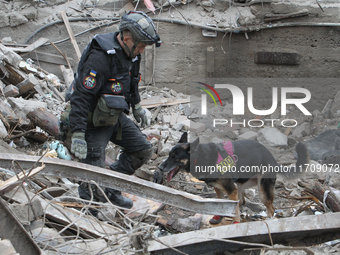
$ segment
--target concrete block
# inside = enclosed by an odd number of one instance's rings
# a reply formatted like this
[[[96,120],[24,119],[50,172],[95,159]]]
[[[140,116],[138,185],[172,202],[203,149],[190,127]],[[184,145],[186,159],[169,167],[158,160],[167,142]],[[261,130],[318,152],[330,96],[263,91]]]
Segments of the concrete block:
[[[171,115],[163,115],[163,119],[162,120],[163,124],[170,124],[171,120]]]
[[[201,214],[195,214],[194,216],[190,216],[187,218],[182,219],[180,218],[176,219],[171,225],[172,228],[182,233],[188,232],[191,231],[199,230],[201,223],[203,215]]]
[[[179,114],[173,113],[171,116],[170,122],[170,126],[172,126],[176,124],[177,123],[178,115]]]
[[[191,121],[190,123],[190,127],[189,128],[191,131],[196,133],[197,134],[203,132],[205,129],[206,128],[204,123],[196,122]]]
[[[185,105],[184,105],[183,109],[184,115],[189,116],[190,116],[193,111],[193,109],[187,104]]]
[[[300,58],[298,53],[296,52],[278,52],[280,51],[275,52],[263,51],[259,51],[254,54],[254,62],[257,64],[264,64],[285,65],[297,65],[299,64],[299,60]]]
[[[10,26],[13,27],[23,24],[27,23],[28,21],[28,20],[25,16],[18,12],[11,12],[10,15]]]
[[[27,76],[29,77],[15,86],[19,89],[20,95],[29,91],[29,90],[33,90],[35,86],[39,85],[39,80],[36,79],[32,73],[31,73]]]
[[[184,124],[183,125],[182,129],[185,129],[183,130],[188,131],[190,129],[190,125],[192,121],[188,119],[180,123]]]
[[[257,139],[260,143],[266,146],[276,147],[281,146],[287,146],[288,144],[288,140],[287,136],[283,134],[278,130],[275,128],[265,127],[258,132]]]
[[[13,85],[9,85],[5,87],[3,91],[6,97],[15,97],[19,95],[19,91],[17,87]]]
[[[37,18],[38,12],[36,8],[32,6],[23,9],[19,12],[23,15],[29,20],[35,20]]]
[[[162,144],[162,148],[159,154],[159,156],[169,156],[169,153],[173,146],[174,145],[172,145],[168,143],[164,144]]]
[[[293,128],[292,135],[297,138],[300,138],[304,136],[307,136],[309,133],[310,124],[306,122],[301,123],[303,124],[298,125],[298,126]]]
[[[153,173],[149,170],[145,168],[140,168],[135,171],[135,175],[140,178],[145,180],[152,181],[153,175]]]
[[[177,119],[177,123],[183,123],[183,122],[188,120],[187,116],[180,115]]]
[[[253,131],[249,131],[247,132],[246,132],[242,134],[237,138],[240,140],[256,140],[257,136],[257,133]]]
[[[40,200],[36,199],[34,199],[31,204],[11,204],[10,207],[16,215],[21,222],[30,222],[36,220],[35,216],[38,217],[42,216],[44,215],[44,211],[41,204]]]

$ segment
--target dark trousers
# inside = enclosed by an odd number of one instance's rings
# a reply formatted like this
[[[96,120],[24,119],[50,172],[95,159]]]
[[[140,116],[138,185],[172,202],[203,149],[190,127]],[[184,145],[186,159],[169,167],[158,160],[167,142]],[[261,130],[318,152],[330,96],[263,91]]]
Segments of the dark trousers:
[[[114,126],[101,127],[97,128],[90,124],[88,124],[85,140],[86,139],[88,151],[86,159],[82,160],[82,162],[96,166],[105,167],[105,149],[109,141],[113,142],[113,143],[122,147],[123,153],[119,155],[119,160],[114,163],[110,166],[112,170],[132,175],[135,171],[137,169],[150,159],[153,152],[153,148],[150,142],[146,138],[146,137],[134,123],[131,119],[128,118],[125,114],[121,114],[119,121],[121,125],[122,138],[121,140],[117,139],[117,134],[119,130],[119,122]]]

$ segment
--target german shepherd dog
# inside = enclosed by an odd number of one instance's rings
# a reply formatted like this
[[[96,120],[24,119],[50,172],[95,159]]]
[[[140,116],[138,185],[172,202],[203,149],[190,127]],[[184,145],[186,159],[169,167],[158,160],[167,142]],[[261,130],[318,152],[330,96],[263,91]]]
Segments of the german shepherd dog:
[[[294,178],[304,172],[306,166],[309,162],[309,154],[307,149],[304,144],[298,143],[295,148],[298,156],[295,166],[289,167],[279,165],[273,156],[267,148],[258,142],[250,140],[243,140],[231,142],[233,149],[233,155],[236,159],[233,171],[227,171],[223,174],[219,173],[213,174],[206,173],[202,174],[196,174],[193,167],[189,165],[211,166],[216,164],[219,150],[216,143],[199,144],[199,137],[193,143],[188,143],[187,133],[184,133],[178,143],[171,150],[167,159],[160,164],[159,168],[163,173],[167,173],[167,180],[169,181],[181,170],[192,173],[198,179],[206,182],[207,185],[214,187],[216,193],[218,198],[223,198],[226,194],[230,200],[239,201],[240,206],[245,203],[244,193],[246,189],[254,186],[258,187],[260,199],[267,209],[267,215],[272,218],[275,210],[273,205],[274,195],[274,189],[277,173],[283,174],[289,178]],[[279,169],[279,171],[244,171],[247,169],[261,169],[265,166],[269,169]],[[240,222],[240,217],[239,206],[237,206],[236,217],[233,218],[234,223]],[[219,223],[222,217],[218,216],[214,216],[213,221],[209,222],[215,224]]]

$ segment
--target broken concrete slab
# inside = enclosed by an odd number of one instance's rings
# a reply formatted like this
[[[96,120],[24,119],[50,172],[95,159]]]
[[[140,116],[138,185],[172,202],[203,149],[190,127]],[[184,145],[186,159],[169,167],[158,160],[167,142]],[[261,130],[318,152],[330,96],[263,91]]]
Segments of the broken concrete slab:
[[[292,136],[297,137],[295,138],[300,138],[304,136],[307,136],[309,133],[310,124],[306,122],[304,122],[302,123],[296,127],[293,128]]]
[[[13,214],[12,212],[5,202],[0,197],[0,226],[1,224],[0,233],[0,239],[7,239],[11,242],[17,253],[24,254],[36,255],[40,255],[43,253],[40,249]]]
[[[274,219],[263,221],[250,222],[205,229],[197,231],[173,235],[169,236],[159,237],[161,242],[153,241],[150,242],[149,250],[153,255],[164,254],[170,255],[179,254],[168,247],[173,247],[183,252],[190,254],[214,254],[227,251],[234,252],[241,249],[261,246],[266,245],[270,245],[269,230],[274,244],[291,244],[301,242],[308,242],[312,239],[314,244],[323,242],[336,239],[340,237],[340,213],[329,213],[329,214],[295,217],[284,219]],[[245,243],[236,243],[232,240],[244,242]]]
[[[28,92],[28,91],[33,90],[35,86],[39,85],[39,79],[38,81],[32,73],[30,73],[26,79],[15,86],[19,89],[20,96],[21,95]]]
[[[20,97],[21,98],[17,98],[9,97],[11,98],[7,98],[8,103],[15,109],[20,112],[27,114],[30,112],[31,112],[40,108],[46,109],[47,107],[47,103],[39,101],[31,100],[26,100]]]
[[[265,127],[258,132],[257,139],[259,142],[266,146],[276,147],[281,146],[287,146],[288,144],[288,139],[286,135],[282,134],[279,130],[275,128]]]
[[[30,222],[35,220],[39,217],[40,217],[44,215],[44,211],[41,205],[41,203],[38,199],[34,199],[30,202],[32,203],[20,204],[11,204],[10,207],[15,213],[18,218],[21,222]]]
[[[198,134],[204,131],[206,127],[205,123],[190,121],[190,123],[189,130],[197,134]]]
[[[257,138],[257,133],[253,131],[249,131],[247,132],[246,132],[242,134],[237,138],[240,140],[256,140]]]
[[[305,144],[310,154],[311,159],[316,160],[314,161],[323,160],[326,153],[332,152],[338,150],[340,150],[340,130],[334,129],[324,131],[315,138],[308,141]]]
[[[195,214],[194,216],[190,216],[187,218],[182,219],[180,218],[176,219],[171,225],[172,228],[182,233],[188,232],[190,231],[199,230],[202,220],[203,215],[201,214]]]
[[[11,12],[9,17],[10,21],[10,26],[13,27],[23,24],[27,23],[28,21],[28,20],[25,16],[18,12]]]
[[[15,97],[19,95],[20,94],[18,88],[16,86],[9,84],[11,85],[6,86],[3,91],[6,98],[7,97]]]
[[[14,66],[14,67],[18,67],[20,62],[22,61],[22,57],[13,51],[11,50],[7,47],[0,43],[0,59],[3,59],[8,63]]]

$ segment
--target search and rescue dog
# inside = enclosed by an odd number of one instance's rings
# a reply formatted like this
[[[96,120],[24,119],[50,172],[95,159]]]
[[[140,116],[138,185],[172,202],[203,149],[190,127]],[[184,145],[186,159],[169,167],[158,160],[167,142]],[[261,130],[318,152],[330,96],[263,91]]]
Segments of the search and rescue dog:
[[[209,143],[200,145],[198,137],[193,143],[188,143],[187,133],[184,133],[178,143],[171,150],[167,159],[158,167],[163,173],[167,173],[167,180],[169,181],[181,170],[189,172],[199,179],[205,182],[214,188],[218,198],[223,198],[226,194],[230,200],[239,201],[240,206],[245,203],[244,193],[249,187],[257,186],[259,191],[259,196],[262,202],[266,206],[268,216],[272,217],[275,211],[273,203],[275,193],[274,189],[276,178],[276,174],[280,173],[289,178],[295,178],[304,172],[309,162],[309,154],[307,149],[304,144],[300,143],[296,144],[296,150],[298,157],[295,166],[289,167],[278,164],[274,157],[266,147],[256,141],[246,140],[227,142],[221,144]],[[236,217],[233,218],[234,223],[240,222],[240,217],[239,206],[237,206]],[[221,220],[209,221],[212,223],[217,223]]]

